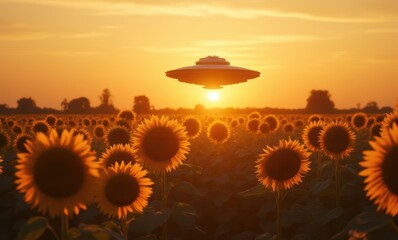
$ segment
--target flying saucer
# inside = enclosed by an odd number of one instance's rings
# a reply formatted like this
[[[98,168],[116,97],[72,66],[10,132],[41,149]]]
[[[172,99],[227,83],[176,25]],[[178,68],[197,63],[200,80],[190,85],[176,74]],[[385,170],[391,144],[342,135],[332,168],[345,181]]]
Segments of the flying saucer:
[[[185,67],[180,68],[172,70],[166,72],[166,76],[177,79],[182,82],[193,84],[200,85],[208,89],[218,89],[224,86],[234,84],[245,82],[251,79],[259,77],[260,72],[251,70],[244,68],[234,66],[230,66],[230,63],[223,58],[216,56],[207,56],[209,57],[202,58],[196,62],[196,65]]]

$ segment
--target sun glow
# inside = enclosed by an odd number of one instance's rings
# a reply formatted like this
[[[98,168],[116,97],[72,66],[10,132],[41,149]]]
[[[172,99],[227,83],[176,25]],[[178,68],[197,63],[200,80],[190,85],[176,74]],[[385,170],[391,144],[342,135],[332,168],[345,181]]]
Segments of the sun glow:
[[[220,97],[219,93],[215,91],[210,91],[209,93],[208,91],[207,97],[209,101],[214,102],[218,101]]]

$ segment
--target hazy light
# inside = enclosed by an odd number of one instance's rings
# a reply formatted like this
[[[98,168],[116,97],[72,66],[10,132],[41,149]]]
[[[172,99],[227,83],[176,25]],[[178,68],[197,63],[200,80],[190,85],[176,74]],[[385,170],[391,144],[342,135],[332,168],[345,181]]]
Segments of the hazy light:
[[[207,96],[208,100],[214,102],[218,101],[220,97],[218,92],[214,91],[209,91],[211,92],[208,92]]]

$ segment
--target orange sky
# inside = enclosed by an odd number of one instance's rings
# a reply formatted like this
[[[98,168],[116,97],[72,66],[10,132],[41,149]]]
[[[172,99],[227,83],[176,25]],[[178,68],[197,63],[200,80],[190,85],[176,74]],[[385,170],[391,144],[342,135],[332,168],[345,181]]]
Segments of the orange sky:
[[[15,108],[18,98],[31,96],[39,106],[61,109],[61,100],[85,96],[89,98],[93,106],[98,105],[101,90],[108,87],[114,96],[113,101],[118,108],[131,108],[134,96],[146,94],[155,108],[172,107],[192,107],[199,102],[208,107],[264,107],[303,108],[311,89],[328,89],[337,108],[356,107],[357,102],[363,105],[370,101],[376,101],[381,106],[392,106],[396,102],[398,82],[398,0],[357,0],[335,1],[303,0],[272,0],[220,1],[198,0],[184,1],[84,0],[0,0],[0,102]],[[210,103],[206,97],[208,90],[165,77],[164,71],[194,64],[198,59],[208,55],[217,55],[227,59],[233,65],[260,71],[261,77],[242,84],[229,86],[219,91],[221,98],[217,103]]]

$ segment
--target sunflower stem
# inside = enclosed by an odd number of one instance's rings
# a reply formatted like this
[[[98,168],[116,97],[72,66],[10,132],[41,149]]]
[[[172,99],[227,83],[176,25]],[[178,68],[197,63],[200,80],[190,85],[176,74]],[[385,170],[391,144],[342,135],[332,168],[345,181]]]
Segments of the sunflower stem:
[[[63,240],[67,240],[68,238],[68,233],[69,225],[68,216],[66,214],[62,214],[61,217],[61,239]]]
[[[276,211],[276,225],[277,235],[277,239],[280,240],[282,239],[282,228],[280,216],[281,210],[282,192],[282,190],[279,190],[275,192]]]
[[[317,172],[317,175],[321,174],[320,173],[321,156],[321,153],[318,151],[316,155]]]
[[[335,202],[336,208],[339,207],[340,201],[340,184],[339,167],[340,161],[341,160],[337,159],[333,161],[335,161],[335,177],[336,193],[336,204]]]
[[[167,207],[167,203],[166,182],[166,170],[162,169],[164,170],[161,170],[161,205],[163,210]],[[162,240],[166,240],[167,238],[167,220],[162,226]]]
[[[54,236],[56,240],[60,240],[59,236],[58,235],[54,229],[50,226],[48,226],[48,228],[50,231]]]
[[[121,219],[121,226],[122,232],[124,236],[124,239],[127,240],[128,238],[128,224],[127,217],[125,217]]]

